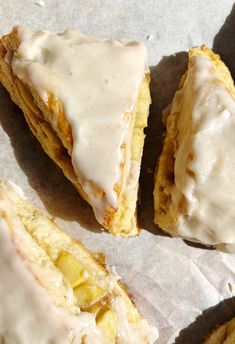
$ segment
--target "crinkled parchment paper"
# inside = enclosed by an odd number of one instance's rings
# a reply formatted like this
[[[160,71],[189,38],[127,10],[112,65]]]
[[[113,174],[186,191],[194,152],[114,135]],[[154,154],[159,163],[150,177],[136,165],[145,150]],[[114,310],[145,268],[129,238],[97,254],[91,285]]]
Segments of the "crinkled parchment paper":
[[[60,31],[68,27],[77,28],[88,34],[105,37],[120,38],[132,38],[142,40],[148,46],[152,78],[152,95],[154,103],[152,107],[147,135],[141,179],[141,198],[140,216],[144,230],[138,238],[116,238],[100,230],[88,205],[84,202],[59,170],[44,153],[29,131],[20,110],[13,104],[4,90],[0,87],[0,178],[11,179],[23,189],[27,197],[56,218],[58,223],[67,231],[82,240],[87,247],[95,252],[104,252],[110,265],[114,267],[127,283],[143,315],[159,328],[160,335],[158,343],[201,343],[203,337],[213,326],[235,315],[235,303],[232,298],[235,293],[235,256],[189,244],[179,239],[173,239],[165,235],[153,225],[152,196],[152,175],[155,163],[161,147],[162,126],[161,121],[161,111],[171,100],[180,78],[186,67],[187,61],[186,51],[193,46],[205,43],[221,54],[235,77],[235,8],[231,0],[144,0],[130,1],[78,0],[0,0],[0,34],[9,32],[13,25],[20,24],[34,28],[43,28]]]

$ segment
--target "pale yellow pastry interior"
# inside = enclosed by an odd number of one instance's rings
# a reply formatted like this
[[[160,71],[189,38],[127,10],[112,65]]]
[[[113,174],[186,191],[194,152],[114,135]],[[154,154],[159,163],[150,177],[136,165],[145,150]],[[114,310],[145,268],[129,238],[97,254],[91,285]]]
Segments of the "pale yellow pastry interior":
[[[67,234],[59,229],[56,224],[39,210],[25,200],[16,185],[0,183],[0,272],[1,278],[0,291],[1,297],[0,320],[1,325],[0,334],[7,344],[12,344],[17,342],[28,343],[33,342],[37,344],[55,343],[59,344],[74,343],[99,344],[120,343],[154,343],[158,332],[143,319],[130,299],[119,277],[107,270],[104,262],[98,260],[78,241],[73,239]]]

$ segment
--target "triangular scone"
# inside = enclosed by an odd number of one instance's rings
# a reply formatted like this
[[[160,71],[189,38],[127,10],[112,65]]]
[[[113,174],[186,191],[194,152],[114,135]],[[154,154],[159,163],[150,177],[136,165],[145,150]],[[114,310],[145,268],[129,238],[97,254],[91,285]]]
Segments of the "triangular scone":
[[[161,155],[157,172],[154,192],[155,212],[155,222],[163,229],[173,235],[179,235],[188,239],[210,245],[228,244],[231,248],[235,241],[235,91],[234,84],[228,69],[216,54],[206,47],[202,46],[189,50],[189,58],[188,69],[181,81],[180,86],[173,100],[167,120],[167,130],[163,150]]]
[[[117,275],[106,269],[103,261],[91,255],[82,244],[63,232],[46,216],[38,209],[28,203],[15,185],[9,182],[5,184],[0,183],[0,293],[1,298],[0,307],[0,336],[5,344],[18,343],[27,344],[31,343],[40,344],[52,343],[56,344],[77,343],[92,344],[131,343],[135,344],[153,343],[157,335],[157,329],[149,326],[146,320],[142,318],[127,294]]]
[[[141,43],[133,41],[109,41],[86,36],[75,30],[68,30],[60,34],[44,31],[34,32],[21,27],[15,27],[11,33],[0,40],[0,81],[9,92],[13,100],[23,111],[30,128],[46,152],[60,167],[82,196],[92,206],[98,221],[113,234],[126,236],[138,234],[136,207],[139,175],[144,141],[144,129],[147,125],[150,100],[149,83],[150,79],[145,48]]]
[[[235,317],[225,324],[220,326],[212,332],[205,341],[204,344],[234,344],[235,342]]]

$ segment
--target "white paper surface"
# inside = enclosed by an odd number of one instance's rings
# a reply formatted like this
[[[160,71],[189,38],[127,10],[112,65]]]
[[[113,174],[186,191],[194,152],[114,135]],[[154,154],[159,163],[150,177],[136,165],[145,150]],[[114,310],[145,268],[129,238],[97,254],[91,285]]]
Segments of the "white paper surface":
[[[20,24],[34,29],[41,28],[57,31],[61,31],[68,27],[78,28],[85,33],[103,37],[140,39],[148,46],[152,78],[152,92],[153,102],[147,135],[143,168],[141,177],[142,199],[140,214],[144,229],[138,238],[116,238],[105,232],[101,232],[88,205],[84,202],[59,170],[44,153],[29,131],[21,112],[10,100],[6,92],[0,87],[0,178],[11,179],[23,189],[27,197],[56,218],[58,223],[65,229],[80,239],[92,251],[105,253],[109,264],[115,267],[129,287],[143,316],[158,328],[160,333],[158,344],[174,343],[201,343],[204,335],[215,325],[235,315],[235,303],[232,297],[235,292],[235,256],[187,244],[180,239],[174,239],[166,236],[153,225],[152,196],[152,173],[161,143],[161,111],[171,100],[181,76],[186,67],[187,60],[185,52],[192,46],[206,43],[220,53],[235,76],[235,9],[231,0],[180,0],[104,1],[48,0],[42,1],[26,0],[0,0],[0,34],[9,32],[13,25]]]

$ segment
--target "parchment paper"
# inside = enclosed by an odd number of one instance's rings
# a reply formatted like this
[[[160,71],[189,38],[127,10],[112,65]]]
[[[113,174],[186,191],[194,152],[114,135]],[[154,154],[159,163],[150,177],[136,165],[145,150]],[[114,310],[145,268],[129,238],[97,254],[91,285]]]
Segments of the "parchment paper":
[[[212,327],[235,315],[235,303],[233,297],[235,293],[235,256],[204,248],[184,242],[180,239],[170,238],[153,225],[152,194],[152,175],[156,160],[161,148],[162,134],[161,111],[170,102],[187,63],[186,51],[192,46],[206,43],[221,55],[235,76],[235,8],[231,0],[157,0],[127,1],[43,0],[0,0],[0,34],[8,32],[16,23],[34,28],[45,28],[50,30],[61,31],[68,27],[78,28],[85,33],[103,37],[140,39],[148,46],[152,80],[151,88],[153,101],[147,134],[141,178],[141,197],[140,217],[144,229],[138,238],[116,238],[105,232],[101,231],[88,205],[84,202],[59,170],[44,153],[29,131],[21,112],[11,101],[7,93],[0,87],[0,178],[11,179],[23,189],[27,197],[56,218],[62,228],[81,240],[92,251],[105,253],[109,264],[115,267],[129,287],[143,316],[158,328],[160,333],[158,344],[175,343],[201,343],[204,336]]]

